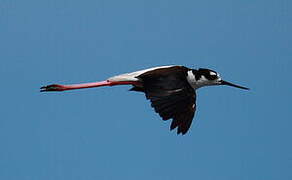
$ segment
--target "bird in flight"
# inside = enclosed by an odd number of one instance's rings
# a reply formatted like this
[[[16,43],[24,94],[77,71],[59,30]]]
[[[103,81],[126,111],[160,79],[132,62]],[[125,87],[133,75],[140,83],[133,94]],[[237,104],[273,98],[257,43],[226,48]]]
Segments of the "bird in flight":
[[[216,85],[227,85],[242,89],[248,90],[248,88],[241,86],[222,80],[219,74],[212,70],[203,68],[195,69],[191,69],[183,66],[174,65],[170,66],[161,66],[123,74],[111,77],[104,81],[80,84],[63,85],[55,84],[41,87],[41,92],[50,91],[64,91],[85,88],[90,88],[104,86],[127,85],[132,85],[131,91],[136,91],[145,93],[146,98],[151,101],[151,105],[154,109],[156,113],[158,113],[163,120],[167,120],[172,119],[170,130],[177,128],[177,134],[181,134],[183,135],[187,133],[191,125],[196,109],[196,90],[201,87]]]

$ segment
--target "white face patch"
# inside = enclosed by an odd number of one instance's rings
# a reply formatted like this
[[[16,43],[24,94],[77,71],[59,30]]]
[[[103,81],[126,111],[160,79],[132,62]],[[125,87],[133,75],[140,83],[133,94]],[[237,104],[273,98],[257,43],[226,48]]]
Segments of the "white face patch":
[[[214,72],[210,71],[210,75],[218,75]]]
[[[219,73],[217,73],[217,74],[218,79],[216,80],[221,81],[222,80]]]
[[[210,82],[203,74],[201,77],[197,82],[197,84],[203,84],[201,85],[205,84],[208,84]]]

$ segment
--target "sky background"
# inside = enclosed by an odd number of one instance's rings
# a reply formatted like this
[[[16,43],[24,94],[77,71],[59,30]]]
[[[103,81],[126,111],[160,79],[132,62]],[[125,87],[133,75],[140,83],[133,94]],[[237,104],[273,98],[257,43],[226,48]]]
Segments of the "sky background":
[[[195,0],[176,1],[156,0],[42,0],[0,0],[0,78],[1,82],[0,107],[0,180],[109,180],[113,179],[140,180],[167,180],[188,179],[211,180],[292,180],[292,121],[291,114],[292,22],[292,0]],[[155,66],[172,64],[184,65],[191,68],[205,67],[218,71],[224,79],[251,88],[251,92],[229,87],[212,87],[199,89],[197,93],[197,113],[190,130],[185,136],[177,135],[175,131],[169,131],[170,121],[163,122],[150,106],[142,93],[128,92],[129,86],[106,87],[58,93],[40,93],[39,88],[44,85],[55,83],[76,83],[103,80],[117,74],[134,71]]]

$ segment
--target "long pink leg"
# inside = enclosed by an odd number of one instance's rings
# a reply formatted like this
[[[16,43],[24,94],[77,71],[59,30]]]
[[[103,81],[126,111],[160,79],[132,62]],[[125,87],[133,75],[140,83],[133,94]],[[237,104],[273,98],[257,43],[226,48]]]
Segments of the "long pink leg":
[[[66,85],[54,84],[46,86],[41,87],[40,89],[41,92],[48,91],[61,91],[72,90],[76,89],[89,88],[105,86],[125,85],[138,85],[139,83],[140,82],[132,81],[111,81],[105,80],[107,81],[94,82],[90,83],[78,84]]]

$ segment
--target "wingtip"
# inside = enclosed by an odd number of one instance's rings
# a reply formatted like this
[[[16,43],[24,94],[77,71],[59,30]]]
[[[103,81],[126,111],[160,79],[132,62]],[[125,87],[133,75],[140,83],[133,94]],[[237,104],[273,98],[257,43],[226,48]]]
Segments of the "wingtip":
[[[187,132],[188,131],[185,132],[181,131],[179,132],[178,130],[177,135],[180,135],[181,133],[182,136],[186,134]]]
[[[189,130],[182,130],[179,126],[177,129],[177,135],[180,135],[181,133],[182,136],[186,134],[188,131]],[[173,129],[174,129],[174,128],[173,127]],[[172,130],[172,129],[171,128],[171,130]]]

